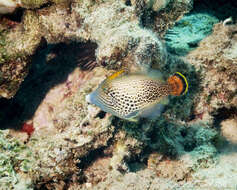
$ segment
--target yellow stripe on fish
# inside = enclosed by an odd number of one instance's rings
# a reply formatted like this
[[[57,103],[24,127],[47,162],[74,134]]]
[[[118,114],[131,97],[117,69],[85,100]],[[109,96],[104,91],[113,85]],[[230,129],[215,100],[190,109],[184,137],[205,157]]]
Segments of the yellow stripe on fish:
[[[112,80],[116,78],[122,74],[125,73],[126,70],[125,69],[121,69],[121,70],[116,72],[107,78],[107,80]]]
[[[176,74],[180,75],[184,81],[185,85],[184,92],[182,93],[183,95],[187,93],[188,89],[188,83],[186,77],[182,74],[180,72],[176,72]]]

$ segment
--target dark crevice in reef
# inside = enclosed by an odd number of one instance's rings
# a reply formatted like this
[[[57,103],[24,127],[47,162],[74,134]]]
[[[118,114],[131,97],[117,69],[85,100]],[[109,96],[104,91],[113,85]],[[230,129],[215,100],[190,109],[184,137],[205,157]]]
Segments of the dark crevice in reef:
[[[130,160],[127,162],[126,162],[128,166],[129,170],[129,172],[133,172],[135,173],[146,168],[147,167],[148,157],[147,155],[146,159],[145,157],[141,162],[140,159],[134,160]]]
[[[224,20],[227,18],[232,17],[236,22],[237,16],[237,1],[235,0],[204,0],[202,1],[198,0],[194,0],[194,4],[193,9],[200,12],[206,12],[212,14],[218,18],[220,20]]]
[[[90,152],[87,156],[80,158],[80,163],[76,165],[78,166],[77,167],[83,170],[89,166],[93,161],[100,157],[103,157],[104,155],[104,151],[105,147],[100,147],[102,148],[99,148]]]
[[[39,9],[41,9],[52,6],[54,3],[52,2],[48,2],[44,4],[39,7]]]
[[[107,145],[105,146],[100,147],[89,152],[87,155],[80,158],[80,163],[77,164],[77,166],[80,172],[76,175],[78,176],[77,182],[80,184],[86,183],[88,180],[85,174],[84,173],[85,170],[89,167],[96,161],[101,158],[108,157],[112,157],[112,153],[114,148],[114,137],[118,131],[120,127],[118,125],[113,132],[112,135],[112,137],[107,141]],[[101,112],[98,114],[102,114],[104,117],[105,112]],[[116,118],[113,120],[117,120]],[[113,126],[113,122],[112,120],[112,124]],[[99,136],[98,138],[100,138]]]
[[[56,45],[48,44],[43,39],[41,45],[38,49],[32,59],[32,64],[28,74],[14,98],[8,100],[4,99],[0,99],[1,112],[0,115],[0,123],[1,129],[12,128],[16,129],[20,129],[22,125],[26,120],[31,119],[35,112],[38,107],[44,98],[46,94],[52,87],[65,81],[70,73],[77,67],[85,71],[92,69],[96,66],[95,55],[95,50],[97,45],[93,43],[72,43],[68,44],[62,43]]]
[[[96,117],[101,118],[99,119],[103,119],[106,115],[106,112],[102,111],[100,111],[97,115]]]
[[[17,8],[13,13],[4,15],[3,17],[11,21],[19,23],[23,20],[22,19],[24,12],[25,9],[21,8]]]
[[[84,174],[83,171],[93,163],[93,162],[102,157],[104,157],[104,151],[106,147],[102,147],[100,148],[99,148],[90,152],[87,156],[80,158],[80,162],[81,163],[77,164],[77,166],[80,170],[79,176],[80,176],[78,180],[79,183],[82,184],[87,182],[87,178]]]
[[[78,159],[80,159],[80,163],[77,164],[77,166],[81,172],[78,173],[79,179],[78,177],[78,181],[81,185],[82,184],[87,182],[87,178],[84,174],[83,171],[84,171],[90,166],[98,159],[105,157],[112,157],[112,152],[114,144],[114,135],[117,133],[118,129],[116,128],[112,135],[112,136],[107,142],[107,146],[104,146],[91,151],[85,156]]]
[[[233,107],[229,108],[224,107],[219,109],[218,109],[214,115],[213,113],[214,118],[214,122],[213,126],[215,126],[219,128],[220,127],[220,123],[224,120],[231,118],[233,118],[237,116],[237,107]]]
[[[140,21],[142,26],[149,28],[153,25],[155,21],[155,17],[156,17],[158,13],[153,11],[152,9],[145,9],[142,15],[141,14],[141,19]]]
[[[131,6],[132,5],[130,0],[126,0],[125,5],[127,6]]]
[[[128,167],[130,173],[131,172],[137,172],[146,168],[147,168],[148,164],[148,159],[149,155],[155,151],[156,150],[154,150],[150,147],[149,146],[145,146],[140,154],[135,154],[130,157],[127,161],[125,157],[125,161]]]

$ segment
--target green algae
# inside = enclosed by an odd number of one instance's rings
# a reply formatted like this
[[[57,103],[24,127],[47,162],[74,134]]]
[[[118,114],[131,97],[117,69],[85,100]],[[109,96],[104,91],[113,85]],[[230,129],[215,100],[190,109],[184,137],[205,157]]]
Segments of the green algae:
[[[0,130],[0,189],[4,190],[5,189],[21,189],[28,190],[33,189],[31,179],[23,175],[28,172],[32,169],[32,155],[31,150],[24,145],[18,141],[12,138],[8,135],[8,131],[4,131]]]

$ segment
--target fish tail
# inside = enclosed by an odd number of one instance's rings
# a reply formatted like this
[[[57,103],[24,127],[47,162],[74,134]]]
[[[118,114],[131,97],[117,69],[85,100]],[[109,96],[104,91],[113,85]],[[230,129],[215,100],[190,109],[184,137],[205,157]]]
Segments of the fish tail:
[[[180,95],[186,94],[188,90],[188,83],[186,77],[182,74],[178,72],[177,71],[174,75],[168,78],[168,83],[171,87],[171,95],[179,96]]]

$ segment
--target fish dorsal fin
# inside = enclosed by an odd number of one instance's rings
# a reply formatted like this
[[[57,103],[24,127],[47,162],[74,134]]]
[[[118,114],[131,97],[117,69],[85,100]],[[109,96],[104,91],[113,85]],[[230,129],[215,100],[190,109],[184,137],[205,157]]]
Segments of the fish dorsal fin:
[[[127,74],[128,72],[128,70],[124,68],[125,69],[122,69],[114,73],[106,78],[100,85],[100,86],[102,89],[106,89],[109,85],[111,81],[122,76]]]
[[[167,105],[169,102],[169,98],[168,97],[164,97],[159,103],[165,105]]]
[[[109,76],[106,80],[110,81],[114,79],[119,77],[128,73],[128,70],[124,68],[116,72]]]

